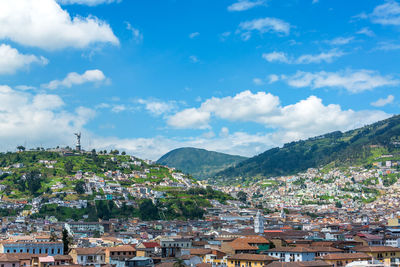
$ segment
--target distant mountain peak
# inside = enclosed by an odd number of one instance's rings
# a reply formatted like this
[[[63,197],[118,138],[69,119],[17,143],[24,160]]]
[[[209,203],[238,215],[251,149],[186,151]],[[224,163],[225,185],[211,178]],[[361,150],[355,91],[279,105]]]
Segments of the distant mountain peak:
[[[196,178],[202,179],[212,177],[218,172],[230,167],[231,167],[248,158],[240,156],[226,154],[218,152],[210,151],[203,149],[199,148],[187,147],[178,148],[171,151],[162,156],[157,162],[159,164],[166,165],[170,167],[173,167],[182,171],[190,174]]]

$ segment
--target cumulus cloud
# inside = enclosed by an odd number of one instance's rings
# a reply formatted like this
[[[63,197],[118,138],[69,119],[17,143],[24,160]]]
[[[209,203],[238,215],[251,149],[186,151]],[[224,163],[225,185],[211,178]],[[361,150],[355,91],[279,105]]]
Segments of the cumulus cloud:
[[[344,55],[344,53],[340,51],[335,50],[331,50],[331,51],[313,55],[309,54],[302,55],[297,58],[289,57],[285,53],[281,52],[276,52],[276,51],[269,53],[263,53],[262,57],[267,61],[270,62],[277,62],[289,64],[306,64],[319,63],[323,62],[330,63],[336,58],[338,58]]]
[[[16,1],[0,1],[0,39],[7,39],[25,46],[37,47],[48,50],[55,50],[69,47],[78,48],[84,48],[96,43],[109,43],[114,45],[118,45],[119,41],[108,24],[93,16],[85,17],[76,16],[72,18],[67,11],[63,10],[55,0],[20,0]]]
[[[96,69],[94,70],[88,70],[81,74],[74,72],[69,73],[63,80],[54,80],[47,84],[42,85],[42,87],[49,89],[56,89],[60,87],[65,87],[69,88],[73,86],[74,85],[80,85],[86,83],[94,83],[98,84],[104,82],[108,80],[104,74],[101,70]]]
[[[31,64],[36,63],[40,65],[44,65],[48,64],[48,60],[43,57],[38,57],[34,55],[28,55],[22,54],[16,49],[10,46],[5,44],[0,44],[0,74],[13,74],[17,71],[29,67]]]
[[[256,0],[252,1],[248,0],[240,0],[236,2],[229,6],[228,6],[227,10],[232,12],[237,11],[245,11],[253,8],[259,6],[264,5],[266,1],[264,0]]]
[[[74,112],[68,112],[63,109],[65,104],[59,96],[51,94],[33,94],[14,90],[7,86],[0,86],[0,129],[0,138],[2,145],[0,145],[1,150],[15,149],[15,146],[27,143],[28,147],[36,147],[42,145],[47,147],[60,145],[73,144],[73,133],[78,130],[81,130],[84,126],[95,114],[92,110],[82,107],[77,108]]]
[[[200,110],[193,108],[189,109],[186,109],[177,113],[169,118],[167,122],[168,124],[169,125],[175,128],[183,129],[187,128],[198,129],[204,129],[209,128],[208,124],[211,116],[209,112]]]
[[[393,102],[395,98],[393,95],[389,95],[385,98],[381,98],[376,101],[371,103],[372,106],[378,107],[382,107],[387,105],[393,103]]]
[[[347,90],[352,93],[359,93],[367,90],[371,90],[378,87],[387,86],[393,86],[399,84],[399,81],[390,76],[381,76],[378,72],[369,70],[360,70],[356,71],[350,70],[337,72],[327,72],[323,71],[314,73],[299,71],[294,75],[286,78],[288,84],[293,87],[310,87],[314,89],[329,87],[334,88],[342,88]]]
[[[241,35],[244,40],[248,40],[251,36],[252,32],[256,31],[262,34],[269,32],[276,33],[280,35],[289,35],[291,26],[289,23],[277,18],[268,17],[264,18],[256,19],[249,21],[241,22],[237,31],[237,33]]]
[[[94,6],[102,4],[118,3],[122,1],[123,0],[56,0],[61,4],[65,5],[74,4],[78,4],[83,5]]]

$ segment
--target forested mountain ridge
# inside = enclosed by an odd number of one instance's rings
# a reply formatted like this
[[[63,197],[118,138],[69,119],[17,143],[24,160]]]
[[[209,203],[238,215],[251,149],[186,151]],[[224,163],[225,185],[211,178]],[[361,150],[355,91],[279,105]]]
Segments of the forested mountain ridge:
[[[338,166],[342,166],[369,164],[379,154],[400,152],[400,115],[396,115],[388,119],[357,129],[343,133],[338,131],[315,137],[304,140],[288,143],[280,148],[273,148],[263,153],[239,163],[235,167],[231,167],[216,174],[215,179],[227,182],[239,179],[241,180],[262,178],[294,174],[312,168],[319,167],[330,164]]]

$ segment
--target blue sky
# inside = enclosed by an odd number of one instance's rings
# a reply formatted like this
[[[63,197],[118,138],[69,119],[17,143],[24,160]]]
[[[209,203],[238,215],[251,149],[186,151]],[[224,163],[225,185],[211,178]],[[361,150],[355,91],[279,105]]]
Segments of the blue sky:
[[[144,158],[156,159],[173,148],[192,146],[228,153],[252,156],[284,143],[338,130],[345,131],[398,114],[400,45],[400,3],[396,1],[292,0],[145,0],[6,0],[0,2],[0,137],[0,151],[14,150],[17,145],[52,147],[74,145],[74,132],[82,131],[83,146],[87,149],[105,149],[116,148]]]

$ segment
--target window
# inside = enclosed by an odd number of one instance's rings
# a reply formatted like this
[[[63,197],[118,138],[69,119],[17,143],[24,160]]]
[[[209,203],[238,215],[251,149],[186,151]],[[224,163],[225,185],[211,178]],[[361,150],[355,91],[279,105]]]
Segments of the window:
[[[61,250],[62,249],[58,248],[57,253],[60,254],[61,254]]]

